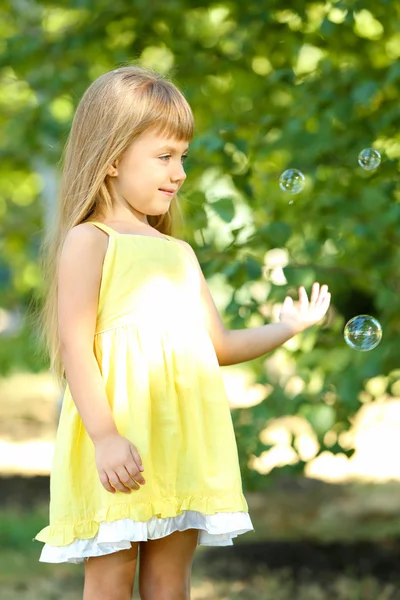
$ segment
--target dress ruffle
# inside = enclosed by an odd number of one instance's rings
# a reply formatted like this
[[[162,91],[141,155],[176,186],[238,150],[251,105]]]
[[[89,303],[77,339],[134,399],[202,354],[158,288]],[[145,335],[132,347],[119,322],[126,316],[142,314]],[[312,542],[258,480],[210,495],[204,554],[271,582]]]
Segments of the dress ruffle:
[[[77,540],[89,540],[96,536],[103,522],[112,523],[126,519],[136,523],[148,523],[153,517],[163,521],[169,518],[174,518],[184,513],[201,513],[205,516],[213,516],[217,514],[247,513],[247,504],[243,493],[213,497],[199,496],[187,496],[182,499],[176,498],[165,498],[151,502],[136,503],[128,503],[129,496],[125,495],[123,503],[115,504],[105,507],[86,520],[76,520],[72,517],[68,522],[59,520],[41,530],[34,539],[53,546],[66,546]],[[241,508],[231,511],[225,509],[232,504]]]
[[[102,556],[131,548],[131,542],[139,542],[158,539],[169,535],[174,532],[195,529],[199,530],[198,544],[209,546],[225,546],[232,545],[232,539],[253,529],[249,515],[245,512],[227,512],[208,515],[195,511],[187,510],[177,516],[166,518],[153,517],[145,522],[134,521],[128,518],[99,523],[96,535],[89,539],[76,539],[68,545],[56,546],[46,543],[42,550],[40,558],[40,562],[57,563],[65,562],[76,563],[82,562],[85,558]]]

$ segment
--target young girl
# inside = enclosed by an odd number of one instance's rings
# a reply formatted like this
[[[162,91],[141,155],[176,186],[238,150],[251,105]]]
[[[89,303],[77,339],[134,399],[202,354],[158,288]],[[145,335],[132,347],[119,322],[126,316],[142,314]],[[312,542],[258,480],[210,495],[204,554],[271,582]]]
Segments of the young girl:
[[[299,291],[299,304],[286,297],[278,323],[247,330],[225,330],[193,251],[187,243],[170,236],[173,203],[186,177],[183,165],[193,133],[193,113],[180,91],[161,76],[137,67],[126,67],[104,74],[89,87],[77,108],[66,150],[57,222],[47,247],[48,294],[44,314],[45,329],[53,367],[67,382],[58,430],[51,480],[50,524],[35,538],[45,543],[40,560],[48,562],[85,562],[84,600],[130,600],[140,547],[139,585],[141,599],[148,600],[183,600],[190,597],[190,568],[196,544],[230,545],[236,535],[253,530],[242,491],[233,427],[219,366],[239,363],[265,354],[324,317],[331,299],[326,286],[314,284],[310,301],[303,287]]]

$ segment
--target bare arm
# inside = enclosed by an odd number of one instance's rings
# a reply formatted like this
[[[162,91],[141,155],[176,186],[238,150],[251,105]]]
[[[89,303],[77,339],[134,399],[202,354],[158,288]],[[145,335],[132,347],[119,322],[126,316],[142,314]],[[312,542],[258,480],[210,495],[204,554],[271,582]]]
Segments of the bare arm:
[[[117,490],[127,493],[145,483],[142,473],[143,469],[138,451],[130,441],[119,435],[106,394],[103,379],[93,350],[102,267],[107,248],[108,236],[91,225],[81,224],[71,230],[67,237],[60,257],[58,287],[58,313],[60,350],[71,394],[86,430],[95,445],[96,464],[101,482],[106,490],[113,493]]]
[[[193,258],[197,265],[201,282],[201,293],[204,317],[208,331],[214,346],[219,363],[222,366],[237,364],[257,358],[273,350],[298,333],[320,321],[329,307],[330,297],[327,286],[320,287],[318,283],[314,283],[310,303],[303,287],[299,289],[299,304],[295,307],[291,298],[286,298],[282,307],[279,323],[270,324],[259,327],[239,330],[227,330],[224,326],[194,252],[188,243],[181,242]]]
[[[86,430],[93,441],[105,435],[117,432],[105,391],[104,385],[93,350],[99,292],[103,262],[108,242],[106,235],[91,225],[80,225],[69,232],[61,255],[59,269],[59,280],[58,307],[60,350],[70,390]]]

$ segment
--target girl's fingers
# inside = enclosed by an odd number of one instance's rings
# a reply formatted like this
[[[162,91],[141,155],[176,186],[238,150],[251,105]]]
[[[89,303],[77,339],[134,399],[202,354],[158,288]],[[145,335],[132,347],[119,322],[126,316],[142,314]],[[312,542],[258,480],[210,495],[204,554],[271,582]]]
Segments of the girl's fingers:
[[[140,456],[135,447],[131,444],[130,449],[131,455],[133,459],[133,464],[131,463],[127,467],[129,472],[135,479],[139,484],[143,485],[145,484],[145,480],[142,474],[144,470]]]
[[[128,492],[130,492],[132,488],[133,489],[139,489],[139,486],[130,475],[124,466],[123,466],[116,468],[116,474],[119,480],[125,488],[127,488]]]
[[[329,305],[330,299],[330,295],[328,292],[328,287],[329,286],[325,285],[321,287],[321,288],[318,300],[317,299],[316,308],[319,310],[323,310],[326,312],[327,308]],[[328,297],[328,302],[326,305],[327,299]]]
[[[128,485],[133,489],[140,489],[140,485],[143,485],[145,482],[143,478],[140,474],[136,469],[136,466],[132,475],[131,470],[126,467],[125,468],[126,470],[129,478],[134,485]],[[136,475],[135,473],[136,470]]]
[[[139,471],[144,471],[144,470],[140,456],[138,452],[135,447],[131,444],[130,447],[130,452],[136,464]]]
[[[119,470],[118,474],[119,478],[124,485],[132,489],[137,490],[140,488],[139,481],[138,477],[141,477],[140,473],[135,469],[133,473],[125,466],[121,468],[121,474]]]
[[[319,301],[324,301],[328,293],[328,287],[325,283],[321,288],[319,297]]]
[[[318,315],[318,321],[320,321],[326,314],[328,310],[330,303],[331,297],[330,293],[325,294],[321,300],[320,300],[315,308],[316,312]]]
[[[307,293],[304,287],[302,285],[299,289],[299,296],[300,310],[305,310],[308,308],[309,302]]]
[[[105,471],[103,471],[103,472],[99,474],[100,480],[103,486],[106,490],[107,491],[111,493],[115,493],[115,490],[111,485],[109,481],[109,479]]]
[[[299,322],[303,322],[309,326],[320,321],[326,313],[330,305],[331,295],[328,291],[328,286],[325,284],[321,286],[319,282],[315,282],[312,287],[310,301],[304,286],[300,286],[298,291],[299,299],[295,309],[292,297],[288,296],[284,299],[281,310],[281,315],[283,315],[287,318],[289,316],[296,318]]]
[[[141,485],[145,485],[145,480],[143,476],[139,470],[135,462],[133,460],[130,463],[125,465],[125,468],[129,476],[132,478]]]
[[[319,297],[321,293],[320,286],[321,285],[317,282],[314,282],[313,286],[312,287],[310,302],[313,307],[316,304]]]
[[[287,311],[291,310],[293,307],[293,300],[290,296],[286,296],[284,300],[281,309],[281,313]]]
[[[328,291],[324,297],[324,298],[321,304],[321,307],[324,311],[325,313],[328,309],[330,304],[331,299],[331,295]]]
[[[113,488],[120,491],[124,493],[130,493],[131,490],[123,484],[118,475],[118,473],[114,472],[110,473],[108,477],[109,481]]]

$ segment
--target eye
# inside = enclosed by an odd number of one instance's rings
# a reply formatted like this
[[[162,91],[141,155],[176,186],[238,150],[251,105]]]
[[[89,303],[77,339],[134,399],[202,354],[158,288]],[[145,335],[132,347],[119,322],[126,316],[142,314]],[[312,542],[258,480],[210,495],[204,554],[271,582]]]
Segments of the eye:
[[[183,164],[188,158],[188,154],[184,154],[183,156],[182,154],[181,161]]]
[[[159,156],[160,159],[165,162],[169,160],[168,159],[172,156],[170,154],[166,154],[166,155]]]

